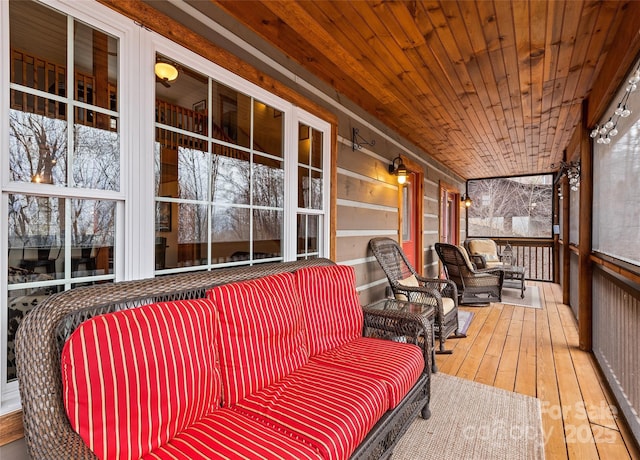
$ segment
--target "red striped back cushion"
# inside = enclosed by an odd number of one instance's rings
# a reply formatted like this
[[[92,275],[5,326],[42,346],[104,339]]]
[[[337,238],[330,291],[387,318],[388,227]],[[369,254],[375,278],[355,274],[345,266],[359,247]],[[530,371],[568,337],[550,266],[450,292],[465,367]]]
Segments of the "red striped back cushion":
[[[307,329],[310,357],[341,345],[362,336],[363,322],[363,314],[355,287],[355,274],[352,267],[340,265],[303,268],[295,272],[297,290],[302,302]]]
[[[299,300],[295,294],[293,273],[283,273],[243,282],[219,286],[208,291],[207,296],[215,303],[220,315],[220,330],[218,346],[223,386],[223,401],[226,406],[234,405],[248,394],[252,394],[289,374],[303,365],[308,361],[308,353],[305,344],[304,324]]]
[[[61,356],[64,405],[72,426],[100,459],[137,459],[165,443],[206,414],[219,407],[220,391],[220,376],[216,364],[217,313],[212,303],[205,299],[161,303],[99,316],[82,323],[66,342]]]

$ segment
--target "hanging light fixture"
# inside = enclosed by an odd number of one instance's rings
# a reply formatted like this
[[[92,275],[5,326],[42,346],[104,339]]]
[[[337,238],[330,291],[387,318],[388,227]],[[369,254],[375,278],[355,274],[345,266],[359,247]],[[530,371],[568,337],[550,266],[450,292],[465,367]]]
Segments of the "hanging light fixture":
[[[630,116],[632,112],[628,105],[628,101],[631,93],[637,90],[640,79],[640,63],[628,80],[625,92],[613,113],[609,118],[608,121],[601,126],[597,124],[590,133],[590,137],[596,140],[597,143],[606,145],[611,143],[611,139],[617,135],[618,133],[617,125],[620,118],[626,118]]]
[[[558,178],[564,175],[567,177],[569,184],[570,190],[574,192],[578,190],[580,183],[580,174],[581,176],[580,161],[565,162],[567,161],[561,161],[559,165],[554,164],[550,165],[554,168],[557,167],[558,169]],[[560,187],[558,190],[560,195]]]
[[[179,73],[177,68],[173,65],[169,63],[160,61],[156,63],[154,68],[155,74],[161,81],[171,82],[177,79]]]
[[[397,156],[388,167],[389,173],[397,176],[398,184],[402,185],[406,182],[408,174],[407,168],[402,161],[401,157]],[[396,161],[399,162],[396,167]]]

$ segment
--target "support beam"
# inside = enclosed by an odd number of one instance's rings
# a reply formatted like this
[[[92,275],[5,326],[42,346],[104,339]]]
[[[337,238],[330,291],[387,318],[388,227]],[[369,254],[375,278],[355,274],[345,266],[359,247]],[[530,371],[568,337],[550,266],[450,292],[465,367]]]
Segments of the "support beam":
[[[571,256],[570,245],[570,191],[567,179],[565,175],[561,180],[562,193],[563,197],[561,209],[562,235],[562,243],[563,261],[561,273],[562,297],[563,304],[570,305],[570,260]]]
[[[578,316],[579,338],[579,346],[581,350],[591,351],[592,347],[592,264],[591,260],[592,240],[592,213],[593,189],[592,144],[587,124],[588,100],[584,100],[583,104],[582,119],[580,126],[580,151],[581,165],[580,198],[579,258],[579,297]]]

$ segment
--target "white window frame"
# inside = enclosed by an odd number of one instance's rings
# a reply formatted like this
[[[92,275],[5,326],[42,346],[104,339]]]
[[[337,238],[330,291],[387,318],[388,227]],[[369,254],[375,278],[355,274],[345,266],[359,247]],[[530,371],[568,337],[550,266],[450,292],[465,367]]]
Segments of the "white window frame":
[[[155,206],[148,205],[155,202],[154,180],[155,104],[155,77],[153,71],[156,53],[179,57],[178,61],[193,68],[238,91],[251,96],[283,112],[285,117],[284,138],[285,186],[284,195],[284,228],[282,238],[283,260],[288,261],[296,260],[296,220],[299,212],[322,215],[322,240],[319,244],[319,255],[326,258],[330,256],[331,130],[331,124],[169,40],[136,24],[124,16],[97,2],[86,3],[69,0],[36,0],[75,19],[118,38],[119,42],[118,85],[119,96],[120,174],[120,188],[118,192],[60,187],[52,185],[10,182],[8,153],[9,137],[8,123],[0,122],[0,215],[8,216],[8,193],[117,201],[116,212],[115,264],[114,269],[116,281],[154,277]],[[298,123],[303,123],[323,133],[323,210],[298,209],[297,204],[297,143]],[[7,325],[7,306],[3,300],[0,310],[0,416],[21,409],[17,382],[6,383]],[[0,1],[0,75],[0,110],[5,114],[9,112],[10,58],[9,19],[9,3]],[[6,237],[0,237],[0,295],[7,299],[8,243]],[[7,235],[7,219],[0,219],[0,235]]]
[[[284,131],[284,164],[285,172],[283,246],[283,261],[296,261],[296,222],[298,212],[321,215],[323,228],[321,245],[319,249],[320,257],[330,257],[330,208],[331,124],[229,71],[209,60],[154,32],[147,32],[152,45],[142,50],[144,55],[141,60],[149,70],[142,73],[141,80],[146,81],[144,98],[146,102],[141,110],[141,119],[149,123],[145,130],[151,140],[144,156],[147,163],[140,170],[149,172],[141,180],[150,184],[147,188],[149,195],[146,199],[155,202],[154,179],[153,147],[155,140],[155,77],[152,71],[157,53],[168,57],[233,89],[283,112],[285,118]],[[299,121],[323,133],[323,210],[298,209],[297,204],[297,157],[298,125]],[[155,235],[155,206],[149,208],[145,219],[149,227],[148,234]],[[152,257],[147,259],[146,273],[150,276],[154,276],[154,261]],[[162,273],[175,273],[193,270],[194,266],[162,270]],[[154,238],[147,238],[145,251],[149,254],[154,254]]]
[[[133,206],[125,206],[131,168],[130,161],[132,149],[131,140],[136,129],[132,124],[132,109],[138,105],[134,98],[136,93],[127,82],[140,72],[136,68],[139,64],[135,56],[138,43],[139,28],[112,10],[96,3],[90,8],[73,1],[47,0],[39,0],[42,4],[57,10],[61,13],[117,38],[119,45],[118,81],[119,101],[120,177],[120,191],[112,191],[83,189],[72,187],[14,182],[10,182],[8,149],[9,141],[9,130],[8,123],[4,122],[0,124],[0,153],[1,177],[0,214],[8,216],[8,194],[36,195],[69,199],[106,200],[116,202],[115,264],[114,268],[115,280],[125,280],[124,260],[125,248],[121,241],[128,242],[124,237],[125,222],[127,211],[132,212]],[[20,405],[17,381],[7,382],[7,308],[4,301],[0,313],[0,415],[19,409]],[[0,58],[5,65],[1,66],[0,83],[0,110],[5,114],[9,113],[10,76],[8,63],[10,59],[9,18],[9,2],[0,2],[0,22],[1,26],[0,41]],[[7,299],[8,242],[6,238],[8,231],[8,219],[0,219],[0,234],[5,236],[0,239],[0,274],[0,295]],[[73,56],[68,56],[67,65],[73,60]],[[67,97],[73,97],[73,93],[68,91]],[[72,73],[68,72],[67,79],[72,78]],[[66,254],[68,261],[71,254]]]

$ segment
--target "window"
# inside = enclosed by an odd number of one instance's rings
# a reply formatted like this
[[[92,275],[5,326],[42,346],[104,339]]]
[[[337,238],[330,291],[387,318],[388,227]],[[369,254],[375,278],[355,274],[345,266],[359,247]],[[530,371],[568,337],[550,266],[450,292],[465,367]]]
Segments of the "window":
[[[36,2],[22,1],[8,3],[9,23],[8,64],[10,69],[8,117],[1,118],[8,126],[8,138],[2,148],[2,158],[8,169],[3,179],[2,204],[6,214],[1,234],[8,249],[6,271],[6,310],[3,315],[2,334],[6,334],[7,346],[2,365],[3,383],[16,380],[14,345],[15,333],[22,318],[35,306],[51,294],[89,283],[109,282],[115,279],[114,267],[117,206],[122,200],[121,192],[118,79],[119,38]]]
[[[635,197],[640,186],[640,110],[640,91],[635,91],[630,93],[627,105],[634,109],[628,118],[620,117],[617,126],[619,132],[608,145],[594,143],[594,162],[593,166],[594,186],[593,245],[595,250],[636,265],[640,265],[640,246],[637,241],[640,230],[640,209]],[[614,101],[620,101],[621,92]],[[609,113],[614,111],[615,106],[609,109]]]
[[[147,30],[100,4],[85,5],[49,0],[0,2],[0,19],[8,18],[9,28],[0,28],[0,53],[11,72],[0,73],[0,82],[9,97],[0,98],[5,115],[0,132],[0,210],[6,219],[0,219],[0,296],[6,299],[0,311],[0,414],[19,408],[13,344],[17,328],[24,315],[51,294],[86,284],[138,278],[177,272],[329,255],[329,212],[330,124],[162,37]],[[173,64],[179,73],[177,79],[154,77],[152,60]]]
[[[552,229],[552,202],[553,188],[551,175],[532,176],[470,180],[467,184],[469,196],[474,199],[474,203],[468,210],[468,236],[539,238],[550,238]]]
[[[156,200],[155,269],[158,274],[185,270],[204,269],[222,266],[289,260],[327,255],[323,245],[326,209],[325,156],[325,130],[298,120],[297,111],[285,106],[279,107],[263,100],[259,90],[254,93],[239,91],[233,87],[164,54],[157,53],[156,62],[168,63],[178,69],[178,77],[170,81],[157,79],[155,103],[155,194]],[[289,227],[297,232],[294,250],[287,249],[283,236]],[[295,136],[297,151],[285,149],[287,139]],[[287,199],[298,199],[287,213]]]
[[[323,220],[325,216],[325,192],[323,147],[324,136],[323,132],[303,123],[298,123],[298,199],[297,222],[297,248],[296,255],[298,259],[314,258],[323,255],[320,251],[323,246]]]

